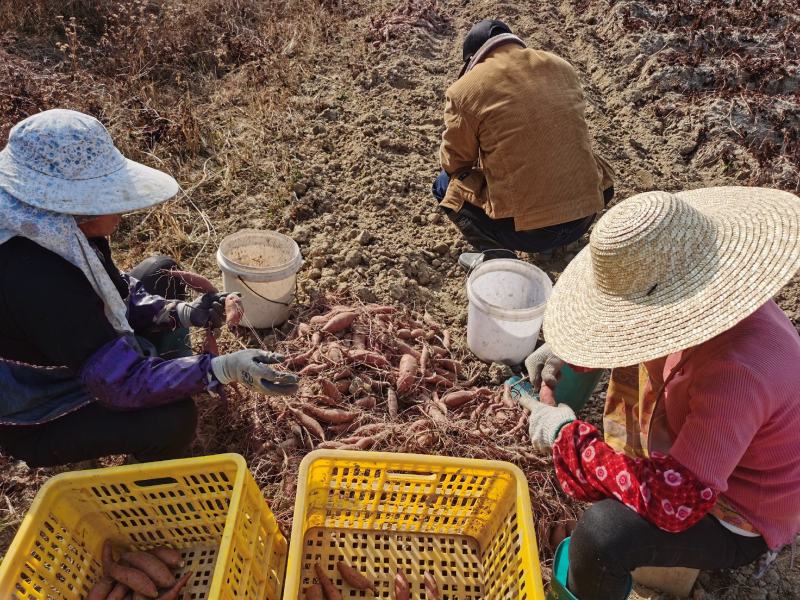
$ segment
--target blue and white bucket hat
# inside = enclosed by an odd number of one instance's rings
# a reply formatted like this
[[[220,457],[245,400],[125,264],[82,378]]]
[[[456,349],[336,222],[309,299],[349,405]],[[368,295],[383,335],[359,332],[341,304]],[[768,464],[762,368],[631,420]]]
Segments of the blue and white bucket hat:
[[[114,145],[109,133],[97,119],[76,111],[61,109],[53,109],[33,115],[16,124],[10,131],[8,143],[0,153],[0,189],[28,205],[57,213],[88,216],[125,213],[153,206],[168,200],[178,193],[180,187],[174,178],[165,173],[125,158]]]

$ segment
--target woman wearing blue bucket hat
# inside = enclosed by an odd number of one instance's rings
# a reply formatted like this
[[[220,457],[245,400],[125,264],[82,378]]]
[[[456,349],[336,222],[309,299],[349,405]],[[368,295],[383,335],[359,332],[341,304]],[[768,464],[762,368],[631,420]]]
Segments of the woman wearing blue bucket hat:
[[[205,391],[217,393],[223,385],[235,381],[263,394],[294,393],[297,382],[295,376],[275,371],[268,365],[282,361],[281,356],[258,350],[245,350],[217,357],[208,354],[191,356],[182,334],[189,327],[220,327],[225,294],[206,294],[188,303],[182,282],[161,275],[177,264],[166,257],[149,258],[127,275],[115,267],[107,238],[117,229],[121,215],[163,203],[176,195],[180,188],[172,176],[124,158],[101,123],[92,117],[75,111],[56,109],[34,115],[13,126],[6,146],[0,153],[0,449],[32,466],[46,466],[116,454],[128,454],[141,461],[178,457],[186,451],[194,435],[196,412],[191,396]]]

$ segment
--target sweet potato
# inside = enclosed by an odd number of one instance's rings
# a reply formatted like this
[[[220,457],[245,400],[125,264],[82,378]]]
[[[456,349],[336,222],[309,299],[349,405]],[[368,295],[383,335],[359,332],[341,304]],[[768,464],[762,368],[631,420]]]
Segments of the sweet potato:
[[[349,423],[353,421],[357,415],[356,414],[343,409],[327,408],[323,408],[308,404],[303,406],[301,410],[307,415],[312,417],[317,420],[331,424],[336,424]]]
[[[320,378],[319,381],[323,394],[327,396],[335,402],[339,402],[342,397],[341,393],[333,382],[326,378]]]
[[[430,572],[426,572],[424,578],[424,582],[428,600],[441,600],[441,596],[438,585],[434,575]]]
[[[355,403],[358,407],[366,410],[370,410],[376,407],[377,402],[375,396],[366,396],[355,401]]]
[[[312,335],[311,342],[311,347],[313,348],[317,348],[322,340],[322,336],[320,332],[316,332]]]
[[[449,388],[453,386],[453,381],[435,372],[434,374],[424,377],[424,382],[430,384],[434,385],[435,387],[442,386],[446,388]]]
[[[452,372],[457,373],[461,365],[456,361],[452,359],[441,358],[437,358],[435,362],[437,366],[440,366],[447,370]]]
[[[219,290],[209,280],[201,275],[192,272],[174,269],[163,271],[168,276],[179,279],[185,283],[190,288],[195,291],[203,293],[215,293]]]
[[[117,582],[114,586],[112,590],[105,598],[107,600],[122,600],[127,597],[130,591],[128,587],[121,583]]]
[[[289,410],[295,418],[297,422],[323,441],[325,441],[325,437],[324,430],[318,421],[299,410],[289,407]]]
[[[348,367],[344,367],[335,373],[333,377],[333,381],[339,381],[339,380],[351,378],[353,374],[351,369]]]
[[[159,588],[167,588],[171,586],[175,583],[175,578],[172,574],[167,565],[156,556],[147,552],[137,551],[130,551],[122,554],[121,558],[124,562],[146,574]]]
[[[194,573],[187,571],[179,578],[169,590],[158,596],[158,600],[177,600],[181,591],[187,584]]]
[[[335,384],[338,391],[342,394],[348,393],[353,380],[347,379],[336,380]]]
[[[411,330],[406,328],[402,328],[398,330],[397,329],[396,335],[399,339],[406,340],[412,339],[412,337]]]
[[[229,294],[225,299],[225,310],[226,324],[230,327],[235,327],[239,325],[244,314],[244,311],[241,297],[236,294]]]
[[[460,390],[445,394],[442,398],[443,403],[449,408],[457,408],[465,404],[477,396],[475,390]]]
[[[450,332],[449,330],[445,330],[442,335],[442,344],[443,346],[446,350],[450,350],[451,344],[451,339]]]
[[[410,333],[412,339],[417,339],[426,337],[425,336],[425,330],[421,328],[415,328],[417,329],[413,329]]]
[[[318,375],[326,369],[326,365],[312,363],[306,366],[299,371],[297,375],[304,376],[314,376]]]
[[[175,549],[163,546],[150,548],[148,552],[156,556],[169,567],[174,568],[181,568],[184,566],[185,562],[180,551]]]
[[[408,354],[412,356],[417,360],[419,360],[421,356],[419,352],[407,344],[400,341],[395,343],[398,351],[402,354]]]
[[[425,345],[422,350],[420,355],[419,364],[419,370],[423,377],[426,373],[429,365],[430,357],[430,351],[429,346]]]
[[[368,590],[375,591],[374,583],[368,579],[360,572],[345,562],[341,560],[337,562],[337,569],[346,583],[357,590]]]
[[[373,436],[362,438],[354,442],[342,445],[338,449],[345,450],[367,450],[371,448],[385,437],[386,433],[381,434],[377,434]]]
[[[333,334],[341,332],[349,328],[357,317],[357,312],[343,312],[338,314],[337,314],[328,320],[326,324],[322,327],[322,331]]]
[[[384,305],[369,304],[364,307],[365,311],[371,314],[391,314],[397,311],[396,307]]]
[[[300,323],[297,327],[297,337],[305,337],[311,333],[311,328],[309,324],[305,323]]]
[[[398,377],[397,378],[397,393],[402,395],[411,389],[415,381],[418,369],[418,363],[416,358],[410,354],[404,354],[400,360]]]
[[[399,408],[397,395],[394,389],[389,388],[387,392],[387,407],[390,418],[394,421],[397,417],[399,412]]]
[[[314,568],[318,580],[324,591],[327,600],[342,600],[342,595],[325,572],[325,570],[317,563]]]
[[[371,423],[369,424],[363,425],[357,428],[353,433],[354,436],[369,436],[378,433],[382,432],[386,429],[386,425],[383,423]]]
[[[112,578],[104,576],[94,585],[84,600],[105,600],[115,586],[115,582]]]
[[[110,568],[114,561],[113,545],[110,540],[106,539],[103,543],[101,556],[102,558],[102,563],[104,574],[105,576],[110,577]]]
[[[394,600],[410,600],[410,584],[404,573],[398,571],[394,579]]]
[[[330,440],[321,443],[316,446],[317,449],[338,449],[345,443],[337,440]]]
[[[110,565],[109,575],[116,581],[125,585],[133,591],[140,593],[148,598],[155,598],[159,595],[156,585],[147,574],[136,568],[125,566],[115,562]]]
[[[390,366],[389,361],[383,356],[374,352],[363,350],[355,350],[349,354],[348,359],[350,362],[359,363],[374,367],[383,368]]]
[[[322,587],[318,584],[314,584],[309,586],[304,589],[304,596],[306,600],[325,600]]]

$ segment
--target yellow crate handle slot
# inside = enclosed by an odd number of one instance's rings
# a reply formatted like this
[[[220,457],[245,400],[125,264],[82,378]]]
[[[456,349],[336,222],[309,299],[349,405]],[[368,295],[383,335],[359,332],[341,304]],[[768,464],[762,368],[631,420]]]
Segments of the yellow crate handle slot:
[[[422,481],[425,482],[432,482],[436,480],[438,476],[434,473],[428,472],[398,471],[388,471],[386,474],[388,480],[396,480],[414,482]]]
[[[160,477],[162,478],[157,478],[142,480],[137,480],[133,481],[134,485],[141,487],[149,487],[169,485],[177,485],[178,481],[171,477]]]

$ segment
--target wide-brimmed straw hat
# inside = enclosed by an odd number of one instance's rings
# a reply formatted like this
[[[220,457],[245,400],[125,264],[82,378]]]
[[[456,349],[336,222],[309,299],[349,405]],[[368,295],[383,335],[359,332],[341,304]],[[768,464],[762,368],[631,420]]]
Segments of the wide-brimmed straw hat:
[[[546,309],[543,334],[555,354],[571,364],[586,367],[620,367],[655,359],[702,343],[729,329],[763,305],[791,279],[800,267],[800,199],[789,193],[766,188],[716,187],[678,193],[650,192],[636,195],[616,205],[596,223],[588,245],[570,263],[556,283]]]
[[[162,172],[125,158],[117,149],[105,127],[95,118],[73,110],[55,109],[36,114],[21,121],[11,129],[8,143],[0,154],[0,188],[24,203],[53,212],[77,215],[98,215],[122,213],[150,207],[175,196],[180,188],[174,178]]]

